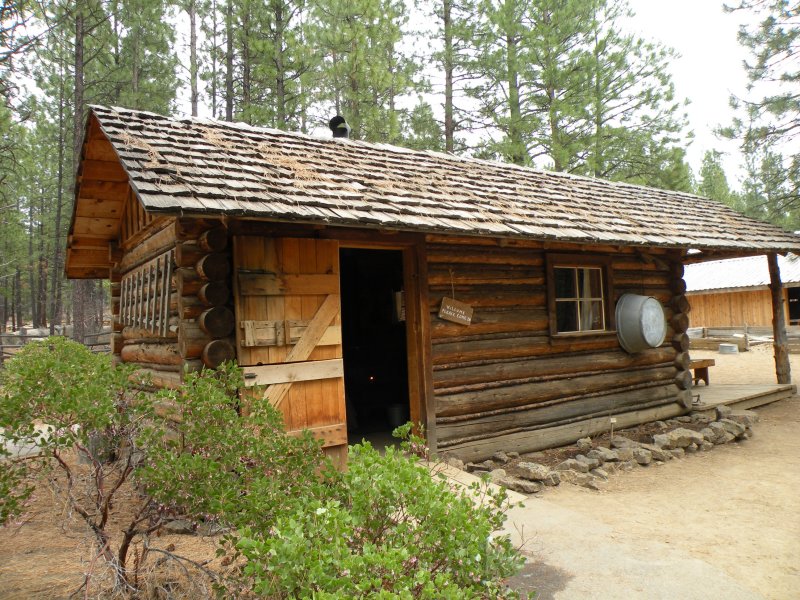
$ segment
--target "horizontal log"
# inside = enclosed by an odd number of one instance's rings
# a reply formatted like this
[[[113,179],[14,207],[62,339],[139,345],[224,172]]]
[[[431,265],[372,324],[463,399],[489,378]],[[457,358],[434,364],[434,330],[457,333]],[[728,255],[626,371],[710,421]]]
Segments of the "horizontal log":
[[[545,290],[532,290],[525,285],[515,289],[511,286],[504,286],[500,288],[493,286],[487,286],[486,288],[480,289],[473,287],[455,291],[455,299],[468,304],[474,308],[509,308],[513,307],[526,308],[538,308],[545,309],[547,305],[547,299]],[[442,297],[453,297],[453,290],[448,286],[431,286],[428,293],[429,301],[428,310],[434,313],[438,312],[439,307]]]
[[[124,338],[122,332],[113,332],[111,340],[111,352],[115,355],[119,355],[123,346],[124,342]]]
[[[205,366],[202,361],[202,359],[191,359],[185,360],[182,364],[182,371],[187,373],[192,372],[198,372],[202,370]]]
[[[153,334],[151,330],[139,327],[135,327],[127,326],[123,328],[122,335],[125,340],[148,339],[173,339],[177,338],[178,317],[174,316],[169,318],[169,324],[165,338],[161,338]]]
[[[208,254],[208,252],[204,250],[194,241],[189,241],[185,242],[178,242],[175,248],[175,265],[179,268],[188,268],[192,267],[202,258]]]
[[[677,390],[673,384],[657,384],[652,386],[629,391],[567,401],[557,404],[531,408],[525,411],[508,412],[457,422],[442,423],[437,420],[437,438],[439,443],[446,445],[449,440],[469,438],[477,439],[490,436],[524,430],[528,428],[573,420],[580,417],[586,418],[602,414],[612,415],[630,410],[659,401],[675,402]]]
[[[225,305],[230,299],[230,289],[228,285],[225,281],[209,281],[201,287],[197,294],[198,298],[204,305],[217,307]]]
[[[549,401],[558,402],[574,398],[660,382],[672,382],[676,375],[676,369],[671,366],[621,372],[605,373],[539,382],[519,384],[490,389],[447,394],[437,394],[435,402],[437,418],[449,416],[474,414],[500,409],[504,410],[514,407],[539,405]]]
[[[154,363],[168,365],[179,365],[183,362],[179,351],[178,344],[174,343],[156,344],[149,343],[135,344],[128,344],[123,347],[121,351],[121,357],[124,362],[145,363]]]
[[[148,369],[165,373],[179,373],[183,370],[181,365],[161,365],[157,363],[142,363],[123,361],[127,366],[139,369]]]
[[[684,313],[678,313],[668,317],[669,323],[675,333],[685,333],[689,326],[689,318],[688,314]]]
[[[606,415],[557,426],[541,428],[534,433],[526,431],[505,435],[500,435],[481,440],[447,446],[447,453],[458,457],[465,461],[480,461],[490,457],[499,450],[523,453],[538,451],[570,444],[581,438],[595,436],[609,431],[609,420]],[[644,408],[615,415],[617,429],[635,426],[643,423],[671,418],[685,413],[686,409],[677,402]]]
[[[196,295],[202,287],[207,281],[200,276],[193,267],[187,267],[177,268],[173,271],[172,280],[172,288],[184,295]]]
[[[206,217],[202,218],[188,217],[180,217],[175,219],[174,226],[174,237],[180,241],[188,241],[197,239],[204,231],[221,226],[222,222],[220,218]]]
[[[680,352],[675,354],[674,365],[679,371],[684,371],[689,368],[690,360],[690,356],[688,352]]]
[[[670,287],[671,291],[675,294],[685,294],[687,288],[685,280],[682,278],[673,278],[670,282]]]
[[[206,255],[199,259],[194,266],[199,276],[211,281],[218,281],[227,280],[230,274],[230,260],[227,255],[219,253],[206,254]]]
[[[681,334],[674,335],[671,339],[671,346],[680,352],[686,352],[689,350],[691,342],[689,336],[685,333],[679,333]]]
[[[486,265],[524,265],[536,267],[541,267],[544,263],[544,253],[532,251],[528,249],[510,248],[488,248],[480,246],[456,246],[437,244],[429,244],[427,248],[427,259],[432,268],[438,267],[437,263],[457,265],[469,264]]]
[[[182,320],[189,320],[196,319],[208,308],[200,300],[197,296],[183,296],[176,293],[172,293],[170,301],[170,309],[171,313],[177,313],[178,318]]]
[[[683,313],[688,313],[691,309],[691,305],[686,295],[682,294],[673,296],[670,305],[676,312]]]
[[[526,360],[504,361],[487,361],[480,365],[462,366],[456,364],[449,368],[444,365],[434,367],[433,380],[435,388],[441,388],[485,382],[492,382],[533,377],[542,377],[567,374],[573,376],[588,372],[616,371],[667,363],[673,360],[676,354],[675,350],[669,347],[662,347],[645,351],[634,355],[619,351],[593,353],[565,356],[542,356]]]
[[[520,285],[541,286],[545,285],[545,278],[543,269],[499,269],[487,269],[479,271],[458,271],[430,272],[428,278],[429,285]]]
[[[203,250],[209,253],[214,252],[222,252],[227,248],[228,242],[228,233],[226,227],[218,226],[203,232],[198,238],[198,246]]]
[[[467,334],[476,335],[504,332],[528,331],[532,333],[537,331],[544,332],[549,331],[549,317],[546,311],[540,308],[521,309],[508,310],[481,310],[474,313],[470,325],[463,325],[443,320],[437,317],[433,318],[430,327],[432,338],[442,338],[460,336]]]
[[[671,279],[668,273],[656,271],[654,272],[642,271],[638,271],[622,272],[614,271],[613,276],[614,286],[636,285],[661,288],[659,287],[669,288]]]
[[[183,359],[196,359],[201,357],[204,348],[211,340],[209,336],[203,331],[199,327],[194,321],[182,321],[179,326],[178,337],[179,350]]]
[[[515,335],[514,337],[477,339],[450,342],[447,338],[437,339],[432,337],[432,357],[434,365],[490,359],[508,359],[539,356],[545,354],[568,354],[573,352],[610,350],[620,348],[616,336],[578,336],[553,342],[549,335]]]
[[[150,234],[150,236],[143,240],[137,245],[127,250],[119,264],[119,268],[120,272],[125,273],[143,264],[158,255],[174,247],[176,242],[170,219],[163,222],[163,228]]]
[[[225,362],[235,360],[236,356],[235,346],[230,341],[219,339],[212,341],[205,345],[202,351],[201,356],[203,364],[207,367],[214,369],[218,367]]]
[[[177,389],[181,387],[182,383],[180,373],[174,372],[167,372],[145,367],[140,367],[131,376],[131,380],[138,385],[144,385],[149,387]]]
[[[235,317],[233,311],[226,307],[213,307],[202,312],[197,321],[200,328],[211,338],[220,338],[228,336],[234,332],[235,328]]]
[[[680,371],[675,377],[674,381],[679,390],[687,390],[691,389],[692,381],[691,372],[687,370],[683,371]]]

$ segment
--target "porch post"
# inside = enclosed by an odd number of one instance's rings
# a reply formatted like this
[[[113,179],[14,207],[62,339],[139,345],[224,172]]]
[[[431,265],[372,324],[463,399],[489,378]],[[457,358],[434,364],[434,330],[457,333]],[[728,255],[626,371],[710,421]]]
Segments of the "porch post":
[[[780,276],[777,254],[769,253],[767,258],[770,276],[770,286],[772,305],[773,319],[774,353],[776,369],[777,383],[782,384],[791,384],[791,371],[788,354],[788,349],[784,305],[783,288]]]

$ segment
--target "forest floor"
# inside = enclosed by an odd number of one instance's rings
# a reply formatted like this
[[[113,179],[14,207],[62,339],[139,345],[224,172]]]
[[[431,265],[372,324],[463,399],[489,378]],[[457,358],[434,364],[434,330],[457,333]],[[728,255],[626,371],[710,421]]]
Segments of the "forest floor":
[[[730,444],[657,466],[613,474],[604,490],[597,492],[568,484],[548,489],[542,494],[542,500],[591,519],[645,548],[652,543],[666,544],[692,558],[704,561],[760,597],[778,600],[796,598],[800,584],[800,494],[800,396],[757,409],[762,420],[755,425],[753,438],[744,442]],[[97,574],[87,597],[94,597],[101,580],[108,575],[99,564],[92,564],[91,540],[74,515],[64,527],[64,513],[45,486],[36,495],[29,512],[18,522],[0,529],[0,599],[67,598],[80,587],[86,573],[92,569]],[[711,372],[711,383],[774,383],[774,366],[770,346],[762,346],[738,355],[721,355],[715,352],[692,352],[693,358],[713,357],[717,363]],[[217,539],[172,534],[158,539],[157,546],[198,559],[212,558]],[[562,596],[534,576],[529,585],[540,590],[540,599],[575,598],[579,595]],[[800,377],[800,355],[790,356],[795,377]],[[697,581],[698,590],[714,582]],[[201,597],[196,590],[187,597]],[[537,499],[528,501],[535,508]],[[181,576],[173,570],[173,579]],[[83,589],[76,597],[84,597]]]

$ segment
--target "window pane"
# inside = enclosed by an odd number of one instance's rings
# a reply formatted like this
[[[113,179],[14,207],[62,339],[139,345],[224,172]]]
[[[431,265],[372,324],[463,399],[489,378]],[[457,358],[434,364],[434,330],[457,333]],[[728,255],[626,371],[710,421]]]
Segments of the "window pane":
[[[601,276],[601,270],[597,268],[583,268],[578,270],[578,283],[579,297],[584,298],[593,298],[598,299],[602,297]]]
[[[576,298],[575,276],[576,268],[561,268],[557,267],[554,268],[555,290],[555,298]]]
[[[599,330],[604,330],[603,318],[602,301],[580,301],[580,322],[582,331]]]
[[[578,331],[578,318],[577,311],[578,303],[571,301],[556,302],[557,332],[567,332]]]

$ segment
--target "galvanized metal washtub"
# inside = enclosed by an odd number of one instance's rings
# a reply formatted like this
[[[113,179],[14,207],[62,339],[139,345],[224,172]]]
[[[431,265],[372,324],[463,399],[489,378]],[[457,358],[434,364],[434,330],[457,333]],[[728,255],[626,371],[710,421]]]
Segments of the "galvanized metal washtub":
[[[627,352],[634,354],[650,348],[655,348],[661,345],[665,339],[667,327],[664,311],[661,304],[656,298],[634,294],[623,294],[618,301],[615,310],[617,332],[620,343]]]

